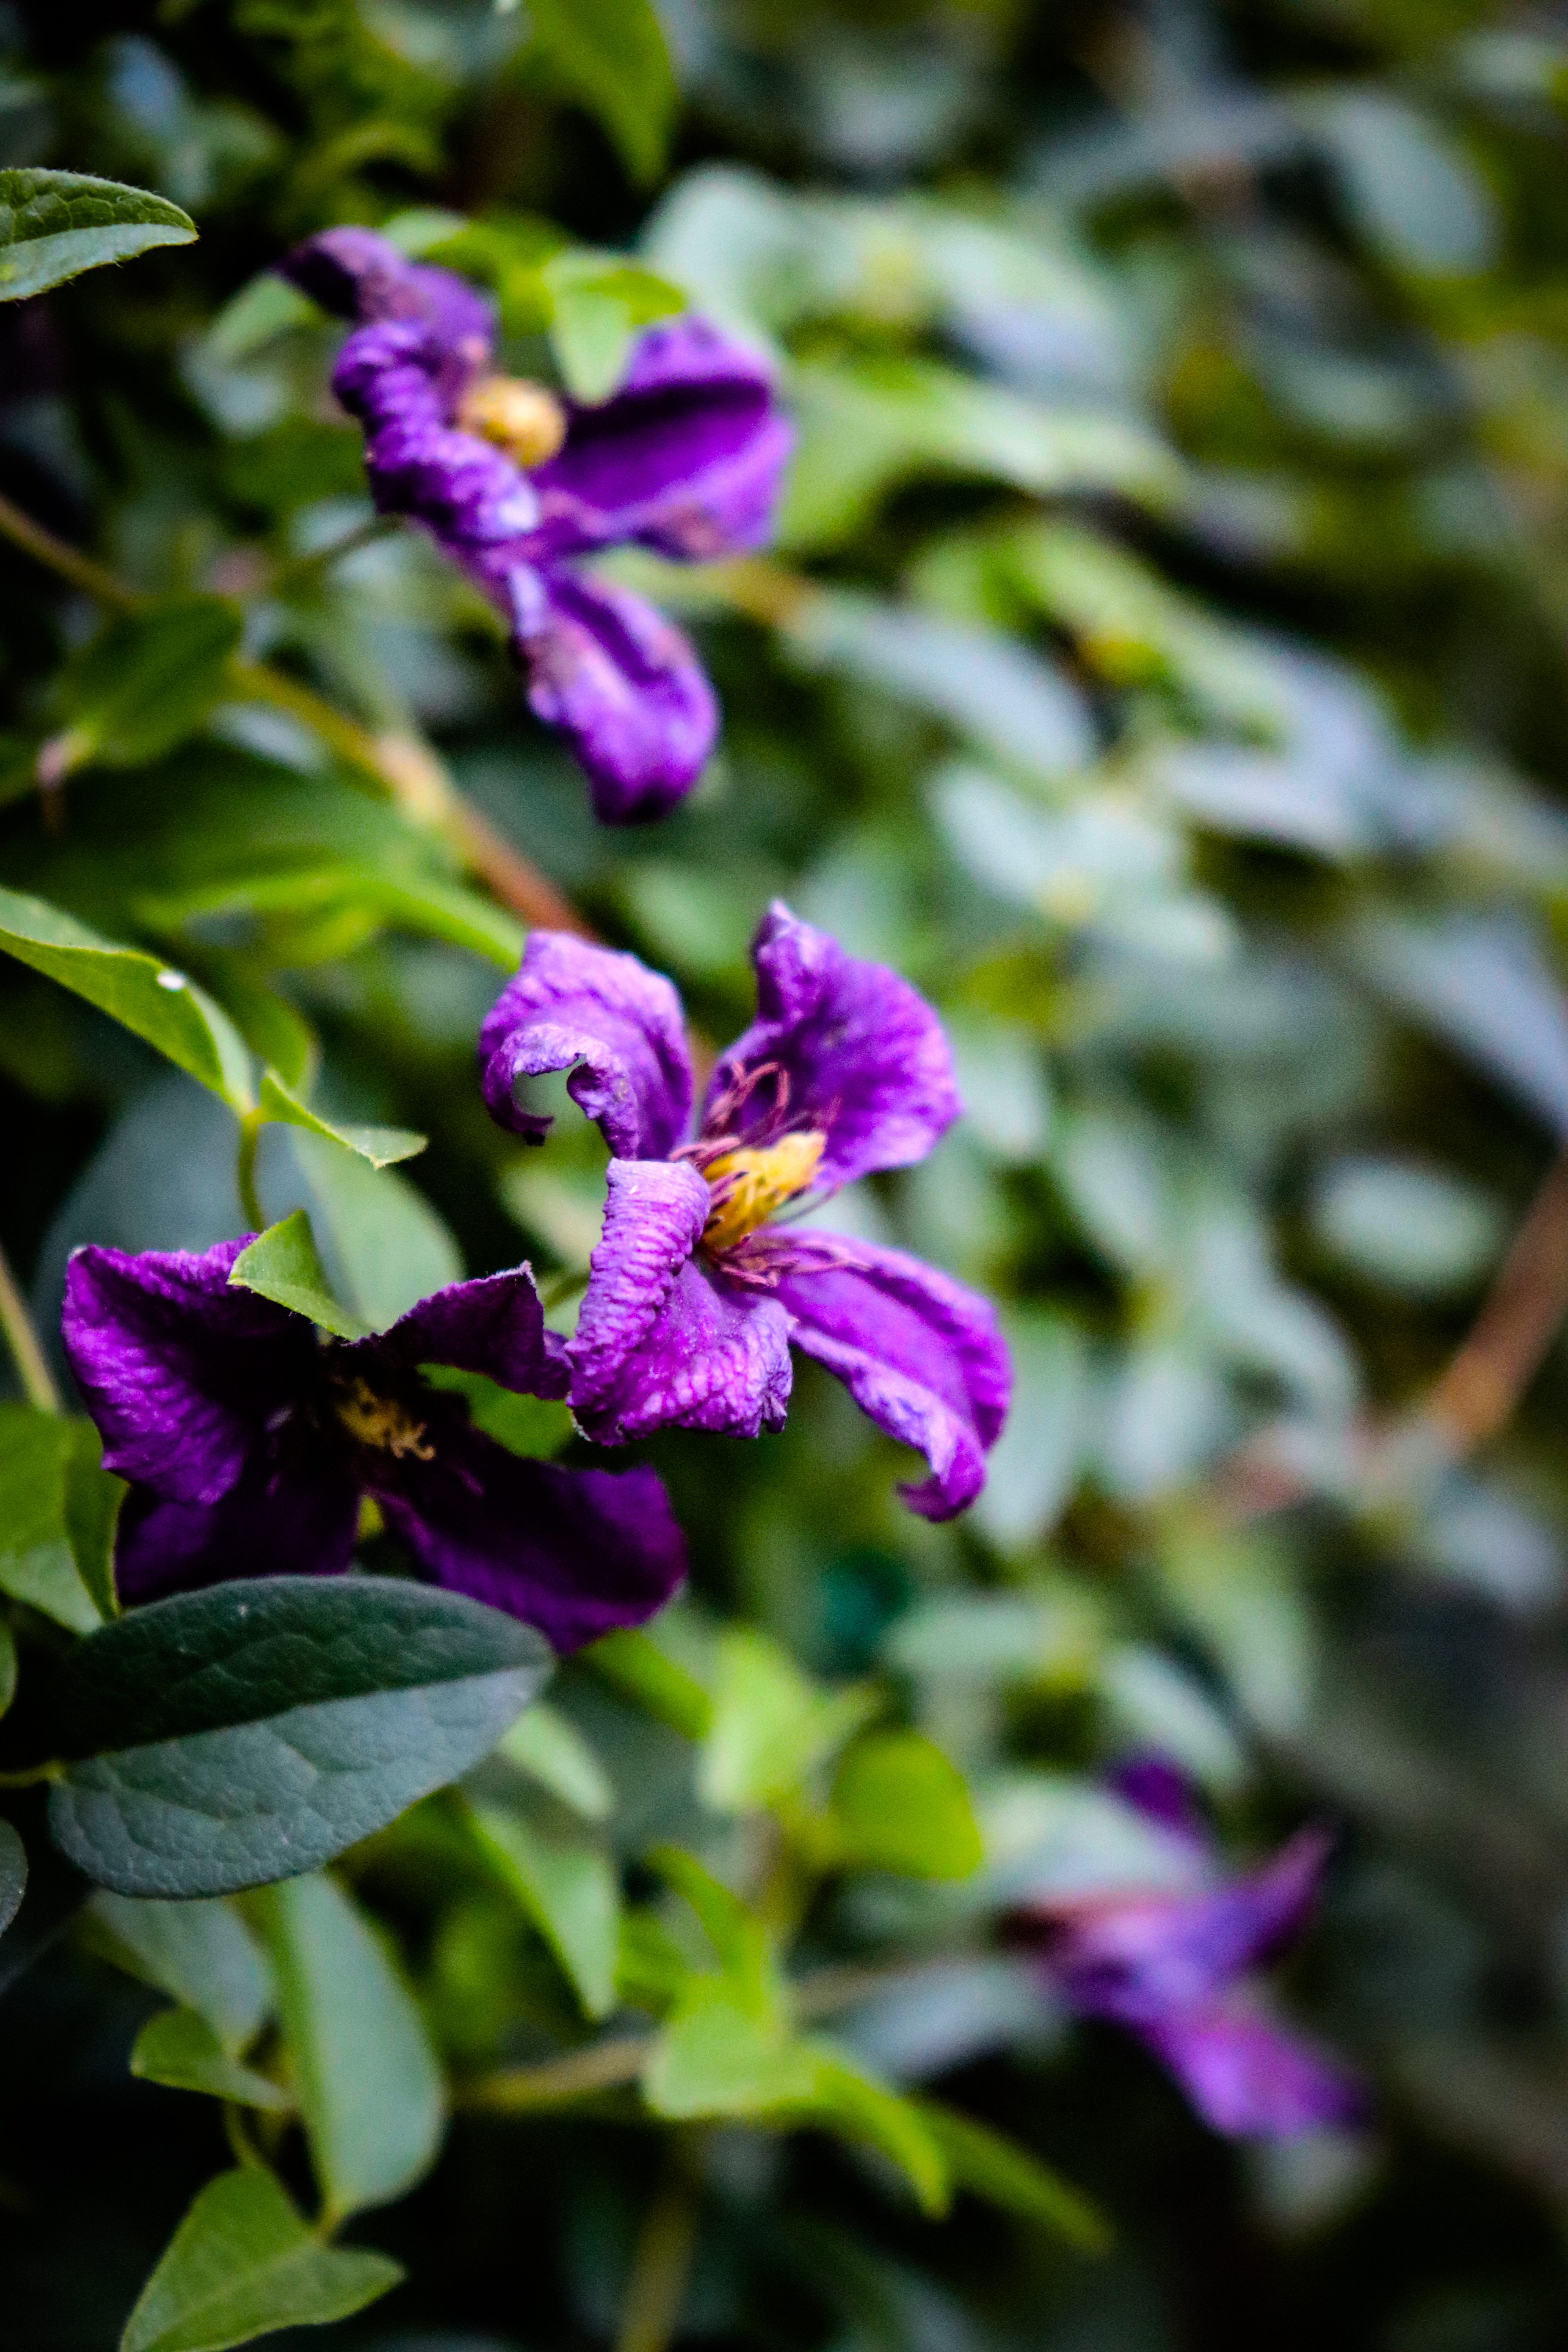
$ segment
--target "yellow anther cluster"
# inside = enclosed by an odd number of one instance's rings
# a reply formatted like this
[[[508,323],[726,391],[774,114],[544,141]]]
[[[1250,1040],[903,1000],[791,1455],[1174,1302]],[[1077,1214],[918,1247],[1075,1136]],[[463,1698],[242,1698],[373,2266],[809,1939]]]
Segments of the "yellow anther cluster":
[[[341,1423],[358,1443],[389,1453],[395,1458],[412,1457],[425,1462],[434,1459],[435,1448],[426,1441],[426,1423],[416,1420],[401,1402],[377,1394],[362,1377],[338,1390],[332,1406]]]
[[[556,454],[566,437],[567,419],[561,403],[545,387],[526,380],[489,374],[475,381],[459,401],[457,421],[461,427],[498,445],[527,469],[542,464]]]
[[[737,1242],[767,1220],[779,1207],[811,1186],[823,1153],[826,1138],[820,1132],[810,1130],[786,1135],[769,1147],[738,1148],[708,1162],[703,1171],[711,1190],[712,1206],[702,1234],[703,1243],[709,1249],[722,1249]]]

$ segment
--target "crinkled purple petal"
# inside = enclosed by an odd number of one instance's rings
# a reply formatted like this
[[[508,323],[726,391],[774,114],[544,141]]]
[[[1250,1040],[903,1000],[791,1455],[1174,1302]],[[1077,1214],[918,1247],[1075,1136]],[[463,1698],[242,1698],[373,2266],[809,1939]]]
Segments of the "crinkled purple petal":
[[[790,1390],[789,1319],[782,1306],[764,1293],[720,1286],[691,1262],[710,1206],[708,1187],[692,1168],[682,1162],[612,1161],[604,1226],[570,1351],[574,1368],[571,1403],[584,1432],[603,1444],[623,1442],[664,1426],[685,1426],[747,1437],[783,1424]]]
[[[1298,1833],[1268,1864],[1226,1885],[1185,1899],[1154,1898],[1112,1903],[1068,1920],[1048,1956],[1050,1972],[1068,2007],[1139,2026],[1206,2006],[1244,1971],[1278,1953],[1302,1931],[1310,1915],[1332,1841],[1324,1831],[1310,1827]]]
[[[517,560],[517,544],[537,518],[539,505],[525,474],[498,446],[451,425],[454,389],[446,352],[431,330],[414,320],[388,320],[362,326],[346,339],[334,371],[332,386],[342,406],[365,427],[365,472],[379,511],[410,516],[427,527],[447,554],[464,563],[505,608],[507,573]]]
[[[1364,2086],[1334,2057],[1308,2038],[1277,2025],[1259,2012],[1235,2003],[1182,2011],[1136,2027],[1138,2037],[1177,2080],[1199,2115],[1217,2132],[1229,2137],[1286,2139],[1330,2126],[1351,2126],[1363,2119],[1369,2106]]]
[[[682,796],[701,772],[717,735],[719,714],[711,687],[685,635],[642,598],[612,583],[584,579],[563,568],[544,572],[520,564],[510,576],[515,648],[528,669],[530,707],[542,722],[564,731],[590,781],[595,814],[606,824],[643,821],[660,815]]]
[[[249,1291],[228,1286],[228,1273],[250,1235],[201,1252],[127,1253],[93,1244],[76,1252],[68,1269],[62,1330],[68,1360],[104,1442],[104,1465],[174,1501],[210,1505],[233,1487],[264,1443],[267,1423],[311,1378],[318,1351],[310,1322]]]
[[[567,438],[558,454],[532,475],[541,497],[542,520],[527,553],[542,564],[635,538],[678,561],[704,561],[761,544],[767,535],[794,434],[777,402],[771,371],[757,355],[700,318],[688,315],[647,331],[638,341],[620,390],[603,404],[571,406]]]
[[[361,324],[387,320],[413,320],[430,329],[446,350],[461,353],[474,368],[488,359],[493,331],[492,305],[463,278],[439,267],[411,261],[385,238],[363,226],[346,226],[325,231],[300,244],[276,265],[278,271],[331,313]]]
[[[984,1455],[1001,1432],[1011,1391],[1011,1365],[994,1309],[987,1301],[945,1274],[900,1252],[776,1228],[752,1236],[740,1262],[775,1273],[775,1297],[792,1318],[791,1340],[843,1380],[860,1408],[886,1433],[927,1455],[931,1475],[900,1490],[911,1508],[932,1520],[949,1517],[970,1504],[984,1481]]]
[[[831,936],[798,919],[776,900],[760,926],[752,949],[758,985],[758,1017],[718,1063],[703,1110],[706,1132],[733,1132],[745,1143],[764,1143],[782,1127],[816,1129],[827,1138],[817,1177],[822,1185],[837,1185],[875,1171],[910,1164],[923,1159],[961,1111],[947,1042],[935,1012],[905,980],[883,966],[849,956]]]
[[[433,1462],[382,1457],[373,1485],[388,1525],[435,1581],[504,1610],[539,1628],[557,1651],[571,1650],[615,1628],[640,1623],[667,1602],[686,1576],[686,1546],[660,1479],[650,1470],[579,1472],[514,1455],[472,1428],[442,1444]]]
[[[566,1394],[567,1372],[561,1352],[551,1348],[532,1274],[526,1266],[451,1285],[424,1299],[383,1334],[342,1347],[334,1356],[351,1373],[358,1372],[374,1387],[381,1367],[403,1372],[424,1363],[449,1366],[481,1375],[513,1391],[559,1399]]]
[[[144,1486],[133,1486],[122,1506],[116,1539],[115,1575],[121,1601],[133,1605],[172,1592],[250,1576],[341,1572],[352,1560],[357,1524],[360,1488],[344,1463],[324,1449],[299,1449],[298,1457],[279,1460],[271,1448],[254,1458],[236,1485],[214,1505],[202,1506],[164,1499]]]
[[[519,1077],[569,1068],[568,1091],[585,1115],[598,1125],[613,1154],[619,1160],[658,1159],[672,1150],[686,1131],[690,1114],[692,1079],[679,999],[670,982],[630,955],[602,948],[564,933],[534,930],[527,940],[519,972],[504,989],[480,1027],[478,1050],[485,1100],[492,1118],[531,1141],[542,1141],[551,1123],[547,1117],[518,1108],[512,1092]]]

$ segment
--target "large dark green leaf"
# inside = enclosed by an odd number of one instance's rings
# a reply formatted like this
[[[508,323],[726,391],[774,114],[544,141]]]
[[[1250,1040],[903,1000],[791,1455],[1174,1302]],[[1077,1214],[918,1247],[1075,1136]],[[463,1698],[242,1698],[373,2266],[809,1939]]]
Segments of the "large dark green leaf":
[[[542,1684],[552,1664],[547,1647],[532,1630],[464,1597],[386,1579],[275,1578],[221,1586],[146,1606],[88,1638],[68,1664],[59,1695],[62,1752],[72,1760],[49,1797],[50,1830],[62,1851],[98,1884],[132,1895],[206,1896],[294,1875],[320,1865],[479,1759]]]
[[[198,233],[187,214],[163,198],[139,188],[68,172],[40,169],[0,170],[0,300],[26,299],[89,268],[125,259],[154,247],[191,242]]]

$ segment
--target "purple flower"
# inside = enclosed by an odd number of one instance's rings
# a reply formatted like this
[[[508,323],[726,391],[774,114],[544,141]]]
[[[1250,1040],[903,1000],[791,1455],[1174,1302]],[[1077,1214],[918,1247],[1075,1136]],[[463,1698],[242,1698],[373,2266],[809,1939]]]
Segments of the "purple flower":
[[[694,1087],[679,999],[671,984],[631,957],[539,930],[480,1032],[479,1057],[486,1104],[500,1123],[538,1142],[550,1122],[516,1104],[519,1079],[570,1067],[569,1091],[612,1150],[605,1222],[571,1352],[573,1412],[591,1438],[616,1444],[670,1424],[749,1436],[782,1424],[791,1390],[791,1343],[828,1366],[879,1427],[927,1455],[930,1476],[902,1493],[928,1518],[949,1517],[974,1498],[1006,1410],[1011,1371],[992,1307],[957,1281],[902,1253],[771,1221],[776,1213],[868,1173],[921,1160],[960,1112],[948,1049],[937,1016],[909,983],[883,967],[858,960],[775,902],[753,941],[759,1017],[717,1064],[693,1140],[689,1139]]]
[[[636,344],[622,387],[605,404],[585,406],[489,371],[493,327],[489,304],[453,273],[409,261],[373,231],[344,226],[307,240],[279,264],[280,271],[331,312],[354,320],[332,379],[339,400],[365,427],[365,467],[378,509],[416,518],[484,590],[509,623],[537,717],[565,733],[591,781],[596,814],[609,824],[649,817],[666,811],[692,783],[713,745],[718,713],[710,684],[686,638],[638,596],[575,570],[579,558],[631,541],[675,560],[701,562],[763,542],[793,438],[763,362],[700,320],[685,316],[646,332]]]
[[[421,1366],[455,1366],[524,1393],[560,1398],[567,1378],[559,1341],[548,1333],[526,1268],[450,1286],[428,1297],[384,1333],[355,1341],[322,1340],[305,1318],[228,1281],[247,1236],[196,1254],[82,1248],[69,1265],[62,1327],[68,1357],[104,1444],[104,1465],[132,1483],[121,1516],[115,1569],[126,1601],[241,1576],[345,1570],[353,1551],[362,1496],[370,1496],[426,1576],[532,1622],[561,1651],[647,1618],[668,1600],[685,1574],[684,1541],[654,1472],[577,1472],[515,1455],[471,1424],[466,1400],[425,1380]]]
[[[1032,1904],[1022,1916],[1026,1933],[1038,1944],[1050,1989],[1076,2015],[1119,2023],[1141,2041],[1178,2082],[1199,2114],[1217,2132],[1236,2137],[1289,2138],[1324,2126],[1353,2124],[1366,2112],[1364,2088],[1338,2061],[1303,2036],[1276,2022],[1248,1976],[1298,1939],[1310,1918],[1331,1841],[1321,1828],[1304,1828],[1262,1867],[1234,1880],[1223,1881],[1181,1775],[1150,1760],[1118,1777],[1124,1794],[1184,1847],[1194,1883],[1189,1892],[1133,1892],[1086,1902]]]

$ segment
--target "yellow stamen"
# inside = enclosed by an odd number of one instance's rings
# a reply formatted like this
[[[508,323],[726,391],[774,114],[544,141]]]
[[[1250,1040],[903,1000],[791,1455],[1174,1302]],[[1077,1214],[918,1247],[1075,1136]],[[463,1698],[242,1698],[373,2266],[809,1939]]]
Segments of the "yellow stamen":
[[[771,1147],[735,1149],[710,1161],[703,1171],[711,1190],[712,1206],[701,1238],[710,1250],[728,1248],[767,1220],[780,1206],[811,1186],[827,1139],[820,1132],[809,1130],[785,1135]]]
[[[525,468],[542,465],[557,453],[566,437],[567,420],[561,404],[545,387],[526,380],[490,374],[478,379],[461,397],[456,413],[458,426],[497,444]]]
[[[333,1399],[333,1408],[341,1423],[358,1443],[389,1453],[397,1460],[409,1456],[425,1462],[435,1458],[435,1448],[426,1441],[426,1423],[416,1421],[405,1406],[396,1400],[378,1395],[363,1378],[355,1378],[351,1385],[340,1389]]]

